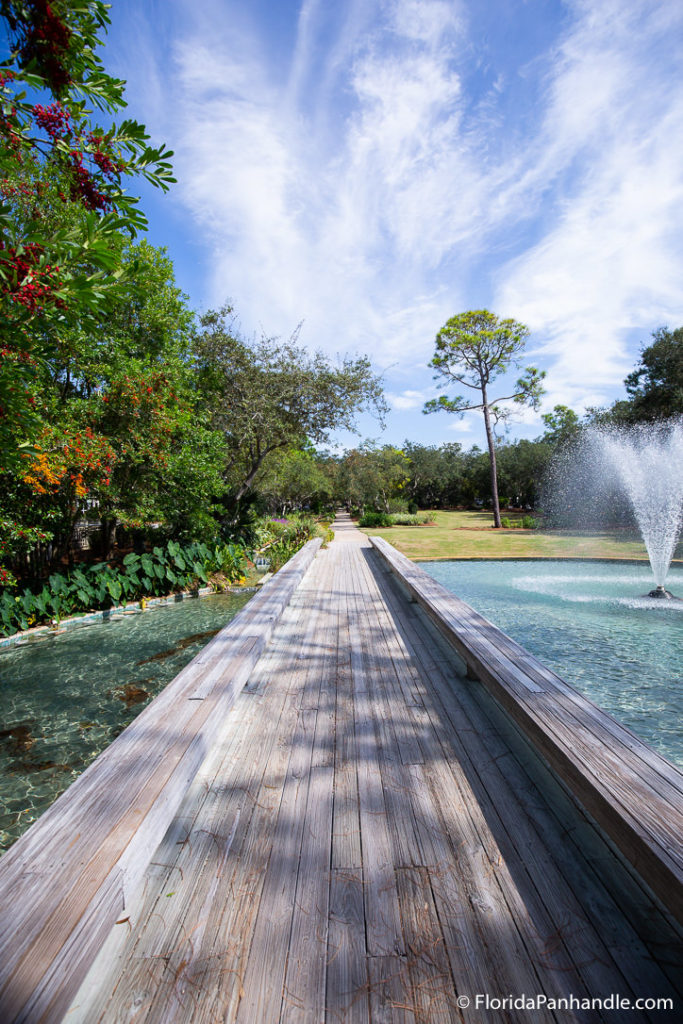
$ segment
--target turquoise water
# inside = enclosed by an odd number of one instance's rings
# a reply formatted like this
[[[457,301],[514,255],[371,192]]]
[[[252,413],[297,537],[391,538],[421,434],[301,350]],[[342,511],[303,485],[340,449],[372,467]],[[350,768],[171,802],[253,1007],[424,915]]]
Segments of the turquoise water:
[[[73,629],[0,654],[0,850],[7,848],[56,798],[198,652],[216,632],[236,615],[250,597],[250,593],[216,595],[114,617],[110,620]]]
[[[560,561],[462,561],[420,563],[423,569],[491,621],[674,763],[683,767],[683,603],[642,598],[653,587],[652,574],[647,566]],[[666,588],[683,597],[683,567],[671,567]]]

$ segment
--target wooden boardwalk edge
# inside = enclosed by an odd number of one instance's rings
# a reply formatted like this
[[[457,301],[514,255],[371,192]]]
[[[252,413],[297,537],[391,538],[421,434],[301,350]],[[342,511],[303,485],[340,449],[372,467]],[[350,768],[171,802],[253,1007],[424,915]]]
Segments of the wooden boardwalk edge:
[[[636,871],[637,875],[679,922],[683,923],[683,854],[680,838],[683,833],[683,776],[674,766],[546,667],[381,538],[372,536],[369,540],[404,590],[418,603],[467,665],[470,673],[481,681]]]
[[[320,538],[309,542],[283,567],[82,774],[0,860],[0,905],[4,910],[6,925],[0,938],[0,1003],[3,1022],[60,1020],[98,952],[105,935],[125,910],[128,894],[134,891],[196,774],[208,754],[234,702],[267,644],[274,628],[321,546]]]

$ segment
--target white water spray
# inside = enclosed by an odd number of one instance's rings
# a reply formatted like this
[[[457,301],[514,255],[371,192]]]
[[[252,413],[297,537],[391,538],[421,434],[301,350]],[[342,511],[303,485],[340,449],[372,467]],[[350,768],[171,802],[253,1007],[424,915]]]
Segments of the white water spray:
[[[683,420],[665,425],[644,426],[626,430],[597,431],[593,438],[599,452],[615,471],[631,504],[648,553],[657,589],[665,597],[664,585],[683,522]]]

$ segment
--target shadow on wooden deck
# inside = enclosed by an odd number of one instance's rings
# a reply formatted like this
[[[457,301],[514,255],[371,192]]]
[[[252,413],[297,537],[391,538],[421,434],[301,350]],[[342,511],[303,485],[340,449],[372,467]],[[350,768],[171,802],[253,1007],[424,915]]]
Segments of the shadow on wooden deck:
[[[349,536],[318,556],[298,588],[178,810],[118,924],[113,927],[65,1019],[71,1022],[119,1021],[358,1022],[604,1021],[679,1020],[683,944],[678,924],[481,683],[465,678],[462,662],[416,604],[410,603],[367,541]],[[669,998],[675,1009],[631,1012],[573,1005],[565,1009],[476,1006],[487,993],[493,999],[523,996],[580,1001],[597,998]]]

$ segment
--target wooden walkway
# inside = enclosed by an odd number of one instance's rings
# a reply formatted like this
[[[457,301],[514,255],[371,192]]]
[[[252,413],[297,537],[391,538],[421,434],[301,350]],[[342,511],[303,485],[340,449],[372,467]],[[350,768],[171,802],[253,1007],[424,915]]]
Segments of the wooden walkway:
[[[680,1020],[682,948],[678,929],[479,684],[465,679],[460,662],[418,609],[402,595],[371,545],[348,521],[339,521],[334,544],[317,555],[235,703],[213,752],[194,781],[145,875],[139,893],[115,925],[64,1020],[71,1022],[238,1022],[248,1024],[347,1022],[616,1021]],[[624,1013],[576,1008],[579,1000],[614,995],[624,998],[671,998],[675,1009]],[[476,1001],[488,995],[490,1000],[522,996],[574,1000],[567,1009],[521,1009]]]

